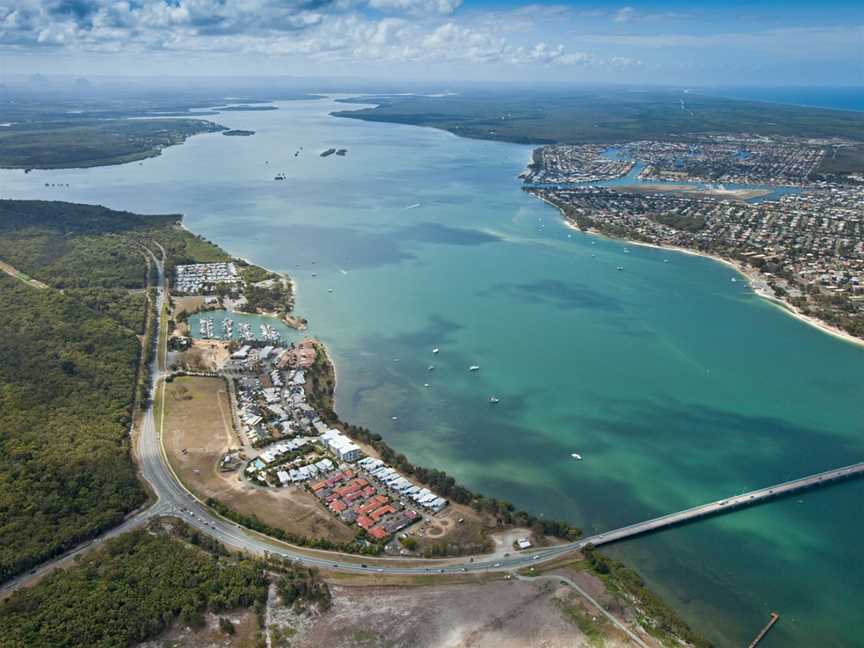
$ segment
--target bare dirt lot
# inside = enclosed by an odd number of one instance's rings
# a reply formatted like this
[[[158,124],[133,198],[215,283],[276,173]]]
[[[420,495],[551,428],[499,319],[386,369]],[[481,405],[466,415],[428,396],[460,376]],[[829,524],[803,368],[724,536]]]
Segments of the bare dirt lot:
[[[229,358],[228,342],[216,340],[199,340],[195,339],[188,350],[175,354],[172,362],[193,371],[218,371],[222,369]]]
[[[354,532],[322,509],[313,496],[296,487],[276,489],[255,486],[242,479],[240,471],[223,473],[218,470],[219,459],[228,450],[242,447],[232,428],[229,398],[225,381],[219,378],[179,377],[166,385],[164,443],[169,460],[183,483],[201,498],[214,497],[235,510],[248,515],[255,515],[268,525],[311,538],[325,537],[338,542],[347,542],[353,539]]]
[[[195,630],[177,623],[159,639],[142,644],[143,648],[252,648],[265,642],[272,648],[394,648],[398,647],[425,648],[623,648],[630,645],[624,636],[569,588],[553,582],[531,583],[509,580],[496,580],[489,582],[452,584],[368,586],[330,584],[334,607],[323,614],[314,610],[301,613],[284,606],[272,586],[266,614],[267,629],[260,631],[254,612],[241,610],[219,613],[234,623],[235,633],[232,637],[218,628],[218,616],[208,613],[206,627]]]
[[[199,629],[193,629],[178,622],[158,639],[139,644],[139,648],[179,648],[183,647],[196,648],[258,648],[257,642],[259,626],[254,612],[243,610],[228,612],[223,612],[218,616],[214,614],[207,614],[205,618],[206,626]],[[226,634],[219,626],[219,616],[229,619],[235,628],[233,636]]]
[[[491,533],[497,530],[491,517],[477,512],[468,506],[452,503],[443,511],[426,518],[419,524],[408,530],[418,541],[418,552],[422,554],[436,546],[451,545],[451,553],[458,548],[464,553],[483,553],[489,550]]]
[[[538,646],[546,648],[569,648],[601,645],[611,648],[628,645],[612,631],[609,635],[603,621],[582,610],[569,588],[549,583],[529,583],[517,581],[497,581],[483,584],[437,585],[421,587],[354,587],[332,586],[334,606],[328,613],[313,619],[298,618],[287,610],[273,616],[272,624],[291,627],[294,633],[291,639],[291,648],[409,646],[419,648],[520,648]],[[606,633],[602,644],[598,637]]]

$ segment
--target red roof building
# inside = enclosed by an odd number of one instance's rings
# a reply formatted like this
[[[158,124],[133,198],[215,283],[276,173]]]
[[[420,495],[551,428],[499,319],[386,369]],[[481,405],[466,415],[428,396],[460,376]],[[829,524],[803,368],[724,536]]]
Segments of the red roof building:
[[[370,514],[371,519],[376,522],[382,517],[387,514],[396,512],[394,508],[390,505],[386,505],[379,508]]]

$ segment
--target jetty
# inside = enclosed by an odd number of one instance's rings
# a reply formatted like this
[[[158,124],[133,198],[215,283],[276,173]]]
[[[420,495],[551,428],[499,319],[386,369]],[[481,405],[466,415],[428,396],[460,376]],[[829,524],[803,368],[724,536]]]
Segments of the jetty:
[[[779,619],[779,615],[775,612],[771,612],[771,617],[766,625],[748,646],[748,648],[756,648],[758,645],[771,629]]]

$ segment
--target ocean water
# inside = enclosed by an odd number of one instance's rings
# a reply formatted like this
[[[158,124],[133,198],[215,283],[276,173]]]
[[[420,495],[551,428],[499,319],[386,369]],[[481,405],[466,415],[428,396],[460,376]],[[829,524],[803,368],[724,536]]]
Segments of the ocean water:
[[[864,86],[821,87],[773,87],[769,86],[759,87],[734,87],[700,88],[698,92],[704,94],[732,98],[842,110],[864,111]]]
[[[290,273],[298,280],[297,313],[310,319],[310,332],[328,343],[338,367],[337,411],[346,419],[376,430],[413,461],[445,470],[472,488],[545,515],[566,518],[591,531],[600,531],[813,472],[862,460],[864,445],[864,350],[805,326],[751,293],[730,268],[698,257],[635,246],[573,232],[564,226],[557,211],[521,191],[517,176],[530,158],[530,147],[462,139],[438,130],[329,117],[341,105],[322,100],[280,103],[278,111],[221,114],[224,125],[258,131],[246,139],[203,134],[140,164],[68,171],[0,172],[1,197],[72,200],[149,213],[184,213],[186,225],[252,262]],[[858,480],[616,545],[608,551],[630,563],[699,630],[724,647],[746,645],[775,609],[782,618],[763,646],[860,646],[859,622],[864,576],[859,543],[864,527],[864,482]],[[317,155],[330,146],[348,148],[346,157]],[[70,188],[44,187],[45,183],[70,183]]]

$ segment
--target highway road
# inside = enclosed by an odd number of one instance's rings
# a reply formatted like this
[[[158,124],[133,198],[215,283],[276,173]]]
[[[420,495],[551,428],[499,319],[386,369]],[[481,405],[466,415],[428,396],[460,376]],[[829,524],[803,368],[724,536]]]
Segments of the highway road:
[[[559,558],[589,545],[599,546],[694,520],[748,506],[797,491],[864,474],[864,462],[728,498],[584,538],[577,541],[500,558],[480,556],[440,560],[391,557],[376,558],[307,549],[290,545],[243,528],[213,512],[185,489],[174,474],[165,456],[160,439],[161,421],[157,427],[155,406],[157,391],[163,388],[165,374],[156,352],[150,372],[153,378],[151,403],[143,417],[137,437],[136,452],[142,476],[152,488],[156,501],[152,506],[127,519],[120,527],[69,552],[66,557],[87,550],[92,545],[142,524],[156,516],[169,515],[181,518],[194,527],[232,548],[260,555],[269,554],[297,561],[305,565],[343,572],[412,575],[436,573],[455,574],[470,572],[502,572],[539,565]],[[151,253],[158,272],[157,311],[161,323],[165,298],[164,285],[164,249],[161,260]],[[0,594],[17,588],[34,577],[32,572],[8,583],[0,589]],[[35,575],[50,569],[65,557],[61,557],[42,566]],[[157,351],[163,348],[163,340],[157,339]],[[157,326],[157,338],[162,335],[162,326]]]

